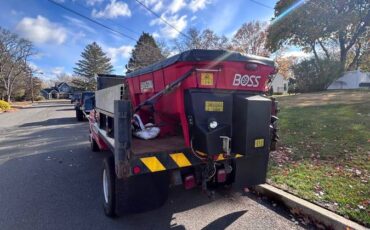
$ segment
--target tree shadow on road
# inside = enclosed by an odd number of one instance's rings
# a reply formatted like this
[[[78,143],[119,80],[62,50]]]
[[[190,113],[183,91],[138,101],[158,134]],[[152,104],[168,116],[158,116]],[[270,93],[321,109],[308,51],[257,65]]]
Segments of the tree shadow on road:
[[[19,126],[20,127],[41,126],[48,126],[61,125],[65,125],[78,123],[78,121],[76,121],[76,118],[70,117],[64,117],[62,118],[56,118],[48,119],[43,121],[26,123]]]

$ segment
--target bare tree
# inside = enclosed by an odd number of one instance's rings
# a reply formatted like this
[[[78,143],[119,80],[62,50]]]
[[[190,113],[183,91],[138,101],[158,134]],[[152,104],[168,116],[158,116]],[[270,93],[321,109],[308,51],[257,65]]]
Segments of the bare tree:
[[[20,76],[26,72],[28,67],[27,63],[28,59],[33,53],[33,46],[31,42],[22,38],[20,38],[16,35],[4,29],[0,28],[0,81],[4,88],[6,93],[7,101],[9,102],[13,92],[15,83]]]
[[[267,30],[267,22],[253,21],[252,22],[244,23],[238,30],[234,36],[232,40],[232,49],[239,52],[243,53],[256,55],[263,56],[269,56],[270,52],[265,48],[265,46],[267,35],[266,28]]]
[[[213,31],[209,29],[204,29],[206,30],[201,31],[195,28],[190,28],[187,32],[188,37],[182,37],[175,40],[174,41],[175,46],[174,49],[179,52],[181,52],[192,49],[206,49],[210,50],[221,49],[229,49],[230,45],[227,37],[218,35]]]

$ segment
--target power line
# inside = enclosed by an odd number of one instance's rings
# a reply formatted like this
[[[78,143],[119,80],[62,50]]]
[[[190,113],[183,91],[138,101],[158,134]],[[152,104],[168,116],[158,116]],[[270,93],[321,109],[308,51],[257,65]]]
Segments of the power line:
[[[64,9],[65,10],[77,15],[85,19],[102,27],[116,34],[121,36],[132,40],[136,42],[138,41],[134,38],[121,32],[103,24],[98,21],[95,20],[76,11],[63,5],[59,3],[54,1],[55,0],[47,0],[50,2]]]
[[[110,19],[105,19],[119,26],[119,27],[123,27],[122,28],[127,30],[128,31],[137,35],[141,35],[140,33],[126,26],[122,25],[119,24]],[[76,4],[83,8],[87,10],[91,10],[90,9],[86,7],[82,4],[76,1],[73,3]]]
[[[256,4],[264,7],[270,9],[274,9],[274,8],[265,4],[255,0],[248,0]]]
[[[154,47],[144,43],[140,42],[134,38],[121,32],[110,27],[105,25],[102,23],[80,13],[61,4],[52,0],[47,0],[50,2],[60,7],[69,12],[77,15],[85,19],[102,27],[116,34],[122,36],[120,37],[128,38],[136,42],[136,44],[139,44],[149,48],[156,51],[160,49],[159,47]]]
[[[180,34],[189,39],[192,39],[189,36],[180,31],[174,26],[171,24],[166,20],[159,15],[153,11],[143,3],[141,1],[137,0],[135,0],[136,2],[142,6],[148,11],[161,20],[166,24],[176,31]]]

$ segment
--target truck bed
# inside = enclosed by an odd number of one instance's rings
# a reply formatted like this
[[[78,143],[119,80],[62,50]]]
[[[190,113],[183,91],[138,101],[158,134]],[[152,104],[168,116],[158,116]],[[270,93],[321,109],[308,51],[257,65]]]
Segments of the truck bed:
[[[157,139],[148,140],[144,140],[136,138],[133,137],[132,142],[132,150],[135,155],[138,155],[146,153],[164,152],[169,151],[174,151],[179,150],[185,148],[185,144],[184,139],[182,136],[167,136],[169,137],[155,138]]]

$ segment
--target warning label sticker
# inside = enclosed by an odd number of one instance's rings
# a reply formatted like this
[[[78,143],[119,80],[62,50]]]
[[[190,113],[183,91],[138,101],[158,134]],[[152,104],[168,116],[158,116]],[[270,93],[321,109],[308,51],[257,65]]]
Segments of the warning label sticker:
[[[205,111],[214,112],[223,112],[224,102],[222,101],[205,101]]]
[[[201,85],[206,86],[212,86],[214,84],[213,73],[201,73]]]

